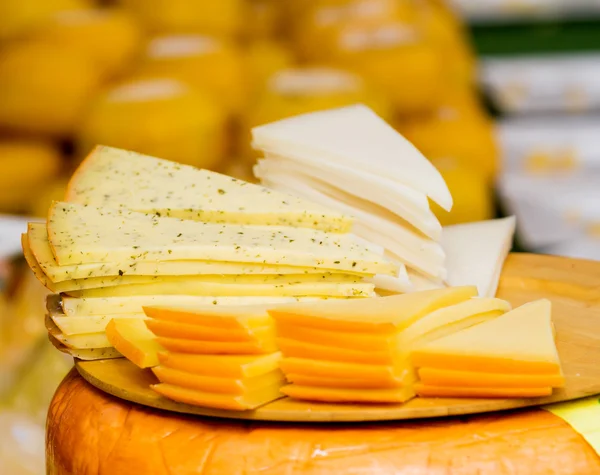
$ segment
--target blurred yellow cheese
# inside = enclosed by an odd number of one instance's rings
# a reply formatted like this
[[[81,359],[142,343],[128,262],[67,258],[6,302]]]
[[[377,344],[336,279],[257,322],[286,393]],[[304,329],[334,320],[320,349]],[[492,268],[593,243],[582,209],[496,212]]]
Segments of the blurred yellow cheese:
[[[454,224],[491,219],[494,213],[493,202],[493,190],[485,175],[474,168],[459,164],[458,160],[448,159],[435,159],[434,163],[441,173],[451,192],[454,202],[451,212],[444,211],[435,203],[431,203],[432,209],[443,226]]]
[[[248,0],[247,14],[247,18],[245,26],[245,34],[251,38],[273,38],[278,32],[282,17],[282,4],[281,0]]]
[[[245,0],[239,0],[143,0],[118,0],[121,4],[130,9],[140,20],[149,31],[161,33],[195,32],[225,36],[237,35],[241,30],[246,20]]]
[[[24,33],[27,33],[29,29],[34,28],[48,20],[54,13],[65,10],[82,9],[88,6],[93,2],[89,0],[2,0],[0,3],[0,39],[5,39],[12,36],[19,36]]]
[[[55,145],[50,142],[36,140],[2,139],[0,143],[0,162],[1,166],[0,179],[0,210],[6,212],[29,211],[30,203],[34,202],[41,187],[46,183],[54,178],[60,170],[62,165],[62,159],[60,151]],[[44,217],[47,212],[47,206],[44,212]]]
[[[0,127],[15,131],[64,137],[73,133],[99,84],[100,70],[93,59],[69,48],[57,48],[50,44],[39,42],[20,42],[5,45],[0,51]]]
[[[245,72],[245,80],[250,83],[249,89],[255,94],[267,85],[268,79],[278,71],[290,68],[294,62],[293,53],[282,44],[274,41],[262,40],[252,42],[244,52]]]
[[[112,9],[96,9],[88,9],[61,11],[53,15],[48,21],[32,32],[31,36],[39,41],[50,44],[56,49],[73,49],[94,60],[106,76],[113,76],[126,70],[139,49],[141,41],[141,31],[133,18],[123,11]]]
[[[67,187],[68,180],[64,178],[48,181],[50,175],[46,175],[44,183],[41,187],[36,189],[37,190],[36,195],[32,197],[32,201],[30,207],[30,212],[32,216],[41,217],[46,217],[49,208],[52,202],[64,199]]]
[[[225,151],[225,114],[209,97],[176,80],[149,80],[124,83],[110,89],[95,101],[83,123],[78,139],[80,150],[85,155],[98,143],[130,150],[204,168],[213,168],[219,166]]]
[[[198,35],[174,35],[156,37],[150,41],[138,69],[134,74],[136,78],[172,78],[180,80],[205,92],[232,112],[239,112],[245,103],[246,97],[246,79],[244,75],[244,65],[242,55],[234,44],[226,42],[214,37]]]

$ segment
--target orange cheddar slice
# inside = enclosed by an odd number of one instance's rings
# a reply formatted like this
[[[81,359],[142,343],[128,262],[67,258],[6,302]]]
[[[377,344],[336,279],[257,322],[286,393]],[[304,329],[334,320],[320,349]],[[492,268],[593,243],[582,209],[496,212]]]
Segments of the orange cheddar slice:
[[[198,406],[227,410],[239,411],[252,410],[265,404],[284,396],[280,391],[280,384],[268,386],[240,395],[235,395],[218,393],[214,393],[184,388],[170,384],[161,383],[150,386],[153,390],[165,397],[178,402]]]
[[[161,366],[195,374],[200,375],[220,377],[226,377],[234,379],[251,378],[263,375],[278,369],[281,358],[281,353],[276,352],[271,354],[255,356],[243,355],[245,356],[233,355],[202,355],[170,353],[162,351],[157,355]]]
[[[463,387],[431,386],[425,384],[417,383],[414,387],[417,394],[422,397],[437,397],[460,398],[521,398],[542,397],[551,395],[552,391],[552,387],[542,387],[534,388],[530,387],[522,388],[510,387],[504,388],[484,387],[486,388]]]
[[[396,381],[400,378],[408,377],[412,372],[410,367],[404,366],[395,367],[393,366],[373,365],[325,361],[297,358],[283,358],[280,363],[280,367],[286,375],[293,374],[329,378],[337,378],[360,379],[368,380],[385,384]]]
[[[315,401],[338,403],[400,403],[408,401],[414,397],[415,393],[412,387],[408,387],[389,389],[342,389],[308,386],[293,384],[282,387],[281,392],[292,398]]]
[[[110,321],[106,328],[106,336],[115,349],[137,366],[141,368],[146,368],[158,365],[158,352],[165,350],[156,340],[154,336],[146,327],[142,319],[123,318],[125,319],[114,318]]]
[[[201,391],[226,394],[241,395],[249,393],[264,387],[278,384],[282,385],[286,382],[283,373],[279,370],[275,370],[265,374],[249,378],[235,379],[226,377],[204,376],[178,370],[162,366],[151,368],[161,383],[165,383],[185,388]]]
[[[416,381],[416,373],[410,373],[401,377],[385,379],[351,378],[335,378],[314,376],[290,373],[286,375],[286,380],[292,383],[304,386],[325,387],[343,389],[376,389],[399,388],[408,386]]]
[[[496,373],[539,374],[561,374],[559,357],[555,344],[551,321],[551,303],[546,298],[522,306],[499,317],[434,341],[415,350],[412,354],[412,362],[419,367],[431,367],[441,369]]]
[[[428,314],[436,310],[465,301],[477,295],[477,288],[473,286],[464,286],[431,290],[399,295],[395,295],[374,299],[338,300],[328,300],[316,302],[302,302],[268,309],[269,314],[276,319],[277,323],[292,325],[300,325],[317,329],[348,332],[369,333],[393,333],[401,330]]]
[[[418,372],[421,382],[425,385],[430,386],[488,388],[521,388],[560,387],[564,386],[564,377],[561,373],[553,375],[549,374],[535,375],[537,374],[508,374],[476,372],[448,370],[433,368],[420,368]]]
[[[172,352],[182,353],[222,355],[227,354],[233,355],[235,354],[240,355],[263,354],[271,353],[277,351],[274,338],[262,341],[244,341],[230,342],[202,340],[193,340],[174,338],[156,337],[156,341],[163,347]]]
[[[393,365],[395,357],[388,351],[364,351],[341,348],[333,348],[329,346],[315,344],[290,338],[277,338],[276,343],[283,355],[287,357],[307,358],[311,359],[329,361],[335,361],[349,363],[357,363],[379,365]]]
[[[225,328],[158,320],[148,319],[145,324],[153,334],[159,337],[199,340],[231,342],[238,341],[242,342],[247,341],[254,341],[264,339],[274,339],[274,329],[272,325],[263,326],[250,329]]]
[[[267,313],[264,305],[251,305],[249,306],[222,306],[195,308],[176,308],[154,307],[144,307],[143,310],[147,316],[157,320],[175,322],[185,324],[194,324],[218,328],[247,330],[245,329],[256,327],[262,327],[272,324],[272,320]]]

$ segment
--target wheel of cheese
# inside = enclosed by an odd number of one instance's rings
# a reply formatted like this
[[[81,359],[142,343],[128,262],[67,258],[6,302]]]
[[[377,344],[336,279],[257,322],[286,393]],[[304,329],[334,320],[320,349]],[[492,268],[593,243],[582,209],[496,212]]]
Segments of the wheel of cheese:
[[[534,474],[589,475],[600,473],[600,458],[580,435],[558,417],[541,409],[456,418],[382,423],[321,425],[240,422],[179,415],[138,406],[105,394],[90,386],[73,369],[58,389],[49,408],[46,443],[47,473],[53,475],[129,475],[134,474],[171,475],[216,475],[249,473],[280,474],[445,474],[479,474],[483,475]]]

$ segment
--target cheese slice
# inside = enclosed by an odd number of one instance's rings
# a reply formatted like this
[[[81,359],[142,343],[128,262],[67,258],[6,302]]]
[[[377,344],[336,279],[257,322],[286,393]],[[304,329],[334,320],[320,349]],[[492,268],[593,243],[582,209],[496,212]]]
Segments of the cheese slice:
[[[158,322],[173,323],[185,325],[198,325],[231,332],[236,332],[246,335],[254,329],[273,325],[273,319],[267,314],[267,305],[250,305],[238,306],[232,305],[230,306],[208,306],[193,308],[144,307],[145,314]]]
[[[244,330],[232,328],[223,328],[182,323],[147,319],[145,323],[148,329],[155,335],[159,337],[225,342],[245,342],[260,341],[274,338],[275,332],[273,325],[267,325]]]
[[[98,315],[108,315],[142,313],[142,308],[155,306],[170,307],[191,307],[222,306],[263,305],[270,304],[275,305],[310,300],[321,299],[310,297],[303,298],[287,297],[213,297],[166,295],[149,296],[110,297],[102,298],[84,298],[62,297],[60,302],[64,313],[69,316]]]
[[[180,387],[206,392],[238,395],[242,395],[256,391],[266,386],[282,385],[286,382],[283,373],[279,370],[275,370],[268,373],[250,378],[235,379],[231,378],[198,375],[162,366],[158,366],[151,369],[161,383],[165,383]]]
[[[71,349],[66,347],[50,334],[49,335],[49,339],[53,346],[60,351],[73,357],[79,359],[86,361],[91,361],[103,359],[114,359],[124,357],[113,347],[86,349]]]
[[[47,226],[50,245],[59,265],[79,264],[94,262],[130,262],[161,260],[210,260],[232,262],[245,262],[293,265],[394,275],[398,271],[394,265],[354,241],[350,235],[333,234],[309,229],[282,227],[227,225],[187,221],[142,214],[130,211],[88,207],[70,203],[53,202],[50,209]]]
[[[257,127],[252,130],[253,147],[264,151],[299,161],[307,157],[318,158],[321,162],[347,165],[369,174],[393,179],[427,195],[446,210],[450,210],[452,206],[452,197],[442,177],[435,167],[407,140],[370,109],[362,104],[352,106],[300,115]]]
[[[230,377],[234,379],[257,377],[274,371],[278,369],[281,358],[281,353],[277,352],[265,355],[207,355],[187,354],[164,352],[159,352],[158,357],[159,361],[162,366],[199,375],[222,377]]]
[[[225,341],[198,340],[175,338],[157,337],[156,341],[167,350],[172,352],[198,354],[227,355],[238,355],[267,354],[277,351],[274,336],[260,340],[250,341],[237,341],[233,342]]]
[[[157,342],[154,336],[145,326],[143,320],[139,319],[127,319],[115,318],[110,321],[106,328],[106,336],[110,343],[124,356],[130,361],[142,369],[159,365],[157,353],[163,350],[162,346]]]
[[[412,375],[382,381],[363,378],[343,378],[323,377],[292,373],[286,375],[286,379],[291,383],[303,386],[309,386],[326,388],[345,389],[383,389],[407,387],[416,381],[416,377]]]
[[[242,395],[235,395],[215,393],[200,391],[184,388],[170,384],[160,383],[161,384],[151,385],[152,389],[163,396],[178,402],[193,405],[226,410],[238,411],[253,410],[267,403],[285,396],[280,391],[280,385],[278,384],[261,388],[246,393]]]
[[[292,338],[284,338],[278,337],[276,342],[279,349],[285,357],[294,357],[298,358],[340,362],[347,363],[373,364],[390,365],[394,364],[396,360],[395,355],[387,351],[378,349],[373,351],[365,351],[321,345]]]
[[[403,403],[413,398],[416,394],[412,387],[407,387],[388,389],[346,389],[311,386],[306,386],[295,384],[290,384],[281,388],[281,392],[290,397],[298,399],[323,402],[340,403]]]
[[[246,263],[180,260],[176,261],[90,263],[88,264],[59,266],[52,252],[48,239],[47,229],[45,223],[28,223],[28,232],[26,240],[30,248],[30,254],[24,245],[24,253],[32,270],[37,263],[45,275],[54,285],[52,291],[57,292],[125,284],[144,283],[168,276],[213,275],[234,275],[239,276],[293,274],[324,274],[324,270],[311,267],[300,267]],[[344,275],[360,275],[356,272],[328,270],[327,274]],[[48,288],[43,276],[37,276]]]
[[[491,373],[546,374],[561,374],[560,363],[553,335],[551,316],[551,302],[545,299],[526,304],[499,317],[434,341],[417,349],[412,355],[412,362],[419,367],[431,367],[442,369],[472,371],[483,371]]]
[[[343,300],[331,300],[316,302],[304,302],[282,306],[274,306],[268,310],[270,315],[275,318],[277,322],[282,322],[320,329],[350,332],[376,332],[385,333],[396,332],[405,328],[426,315],[436,310],[465,301],[476,295],[477,289],[471,286],[439,289],[408,294],[390,296],[371,299]]]
[[[375,297],[374,284],[358,282],[354,283],[318,281],[312,282],[302,278],[300,280],[286,279],[266,283],[250,282],[254,279],[239,279],[241,283],[233,282],[234,279],[223,279],[222,283],[217,280],[212,282],[202,278],[174,278],[170,280],[137,284],[122,285],[66,292],[70,296],[80,298],[139,296],[166,295],[205,296],[225,297],[232,296],[272,296],[295,297],[308,296],[331,297]]]
[[[310,359],[285,357],[280,361],[280,367],[285,374],[298,374],[310,376],[330,378],[363,379],[384,384],[396,381],[400,378],[412,377],[413,372],[408,365],[391,366],[351,363],[328,361],[322,361]]]
[[[298,177],[272,173],[264,177],[263,182],[268,186],[274,189],[287,189],[296,194],[325,204],[333,209],[337,209],[357,218],[354,228],[354,232],[361,237],[383,247],[400,261],[408,266],[419,270],[429,275],[441,278],[445,277],[444,264],[445,257],[444,252],[440,244],[401,224],[364,210],[347,202],[355,202],[348,194],[338,199],[320,191],[314,182],[303,182]]]
[[[126,208],[142,212],[157,213],[161,215],[206,222],[288,226],[313,228],[331,232],[349,232],[352,222],[350,218],[316,204],[218,173],[111,147],[97,146],[81,164],[69,182],[65,201],[98,207]]]
[[[412,269],[407,269],[407,274],[413,289],[413,291],[420,291],[437,289],[447,287],[442,281],[433,279],[422,274]]]
[[[59,332],[52,334],[59,342],[68,348],[73,349],[91,349],[104,348],[113,346],[107,337],[105,332],[76,335],[65,335]]]
[[[430,386],[423,384],[415,384],[414,389],[419,396],[424,397],[472,398],[527,398],[548,396],[552,394],[552,387],[544,387],[534,388],[530,387],[520,388],[513,387],[501,388],[483,387],[485,388],[462,387]]]
[[[563,387],[566,378],[561,374],[509,374],[463,371],[439,369],[435,368],[419,368],[418,373],[420,380],[423,384],[428,386],[488,388],[520,388]]]
[[[416,322],[403,331],[399,337],[399,346],[407,348],[427,343],[482,322],[495,318],[511,310],[510,303],[502,299],[490,298],[473,298],[463,302],[436,310]]]
[[[293,176],[298,177],[303,181],[310,179],[312,183],[317,183],[319,191],[323,192],[329,188],[356,193],[364,203],[364,207],[371,205],[371,210],[393,217],[400,218],[432,239],[439,240],[441,233],[442,227],[434,213],[430,209],[427,196],[407,186],[385,177],[370,175],[365,176],[364,172],[351,167],[329,163],[324,163],[313,160],[300,163],[280,157],[267,154],[265,159],[259,160],[254,169],[256,177],[268,179],[271,174]]]
[[[503,264],[511,248],[516,222],[514,217],[455,225],[444,228],[441,242],[446,254],[447,282],[452,286],[467,285],[477,285],[480,296],[491,297],[495,296]]]
[[[143,318],[143,314],[118,314],[113,316],[109,315],[83,316],[77,316],[51,315],[52,320],[64,335],[76,335],[90,333],[99,333],[105,331],[108,324],[114,316],[115,316],[121,319],[126,318],[132,318],[139,319]]]

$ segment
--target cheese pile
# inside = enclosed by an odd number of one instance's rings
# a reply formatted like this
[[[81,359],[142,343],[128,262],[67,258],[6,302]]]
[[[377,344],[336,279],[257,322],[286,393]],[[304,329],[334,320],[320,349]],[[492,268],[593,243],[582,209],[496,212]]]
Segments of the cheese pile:
[[[170,399],[184,403],[228,410],[249,410],[284,396],[279,390],[285,380],[278,366],[281,356],[276,347],[274,324],[263,306],[251,306],[209,307],[193,309],[173,309],[147,306],[144,310],[149,319],[113,319],[107,329],[108,338],[128,359],[140,367],[150,367],[160,382],[151,386],[158,393]]]
[[[376,279],[377,286],[387,290],[403,292],[413,290],[413,285],[406,269],[435,283],[442,283],[446,279],[445,254],[440,242],[442,227],[430,208],[429,198],[448,211],[452,206],[452,197],[440,173],[416,148],[370,109],[362,104],[353,106],[301,115],[254,128],[252,132],[254,148],[261,151],[264,156],[255,167],[255,175],[267,186],[273,189],[286,191],[356,218],[355,231],[357,235],[384,248],[387,256],[399,265],[401,271],[392,278],[387,276]]]
[[[565,385],[554,339],[550,301],[543,299],[522,306],[495,319],[436,340],[417,349],[412,356],[413,363],[417,366],[421,383],[416,386],[417,393],[423,396],[438,397],[539,397],[551,395],[553,389]]]
[[[56,344],[83,355],[79,350],[97,350],[97,356],[115,355],[103,331],[112,317],[142,317],[142,306],[242,305],[293,302],[304,299],[364,297],[374,296],[374,285],[364,279],[377,274],[396,275],[398,267],[348,233],[353,221],[348,217],[313,203],[212,172],[106,147],[98,147],[83,163],[70,181],[65,202],[54,202],[49,211],[47,223],[30,223],[27,234],[22,237],[24,255],[38,279],[52,291],[60,295],[60,306],[49,311],[48,329]],[[85,351],[86,357],[95,358],[90,351]]]
[[[410,361],[410,354],[413,349],[441,337],[499,316],[510,308],[507,302],[498,299],[476,298],[477,288],[470,286],[434,290],[353,302],[331,302],[294,304],[268,310],[276,322],[277,343],[283,355],[281,367],[290,384],[283,387],[282,392],[294,398],[332,402],[378,402],[382,403],[403,402],[415,396],[414,385],[417,375]]]

